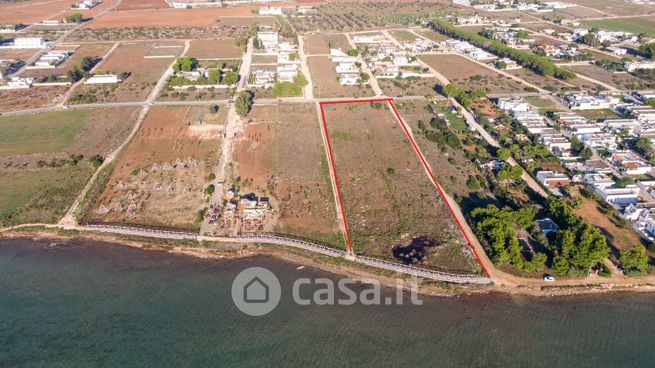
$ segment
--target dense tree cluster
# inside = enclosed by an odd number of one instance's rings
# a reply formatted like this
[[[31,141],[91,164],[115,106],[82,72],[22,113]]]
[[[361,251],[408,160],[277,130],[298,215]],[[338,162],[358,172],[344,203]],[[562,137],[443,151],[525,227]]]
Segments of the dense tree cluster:
[[[249,91],[243,91],[238,93],[235,102],[235,107],[237,114],[241,117],[246,116],[251,110],[254,98],[254,94]]]
[[[565,202],[558,199],[551,199],[548,203],[548,211],[553,218],[558,224],[560,228],[557,234],[554,244],[554,250],[555,256],[553,260],[553,268],[554,272],[560,275],[566,274],[572,267],[578,269],[587,269],[601,263],[610,254],[610,249],[607,244],[605,236],[596,228],[577,215],[572,207]]]
[[[518,240],[516,228],[526,229],[530,226],[534,218],[534,214],[531,209],[524,207],[515,211],[508,207],[500,209],[494,205],[490,205],[485,208],[477,208],[471,212],[471,217],[479,234],[486,240],[491,249],[490,256],[494,262],[508,262],[513,266],[520,270],[531,272],[542,270],[545,266],[547,259],[546,253],[538,253],[534,254],[531,260],[526,260],[523,255],[522,248]]]
[[[452,97],[456,99],[464,108],[470,108],[474,100],[485,97],[486,93],[483,91],[467,91],[453,84],[448,84],[441,89],[441,93],[448,97]]]
[[[576,74],[568,70],[558,67],[547,57],[539,56],[523,51],[512,48],[500,42],[485,37],[478,34],[460,29],[448,22],[438,19],[434,19],[431,23],[432,28],[441,33],[448,36],[467,41],[476,46],[486,50],[500,57],[507,57],[514,60],[521,65],[531,69],[539,74],[546,76],[553,76],[564,80],[576,78]]]
[[[177,72],[184,71],[188,72],[196,69],[198,65],[198,63],[197,59],[189,57],[184,57],[184,56],[178,58],[173,66],[174,71]]]

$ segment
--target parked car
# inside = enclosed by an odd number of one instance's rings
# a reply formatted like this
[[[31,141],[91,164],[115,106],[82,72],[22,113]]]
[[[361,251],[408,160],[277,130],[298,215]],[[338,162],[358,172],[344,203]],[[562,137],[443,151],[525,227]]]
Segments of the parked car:
[[[554,282],[555,280],[556,279],[552,276],[548,274],[545,274],[543,278],[544,281],[549,282]]]

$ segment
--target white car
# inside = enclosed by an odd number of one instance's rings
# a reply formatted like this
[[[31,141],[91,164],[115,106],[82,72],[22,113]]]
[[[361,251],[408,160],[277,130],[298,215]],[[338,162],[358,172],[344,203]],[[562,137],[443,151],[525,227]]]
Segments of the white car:
[[[544,275],[543,280],[547,282],[554,282],[555,280],[555,278],[553,276],[549,275]]]

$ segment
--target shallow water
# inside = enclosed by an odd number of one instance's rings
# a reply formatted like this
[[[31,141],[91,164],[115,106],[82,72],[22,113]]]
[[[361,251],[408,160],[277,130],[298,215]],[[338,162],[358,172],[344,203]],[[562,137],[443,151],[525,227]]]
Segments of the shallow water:
[[[580,366],[652,366],[655,356],[655,294],[609,294],[553,298],[511,297],[500,294],[465,296],[455,298],[423,297],[423,306],[298,306],[291,299],[291,285],[298,276],[339,278],[335,275],[307,267],[298,271],[297,265],[268,257],[257,257],[232,261],[205,260],[83,240],[71,240],[49,249],[48,240],[0,239],[0,367],[151,366],[390,366],[460,367],[465,366],[565,367]],[[265,267],[274,272],[281,281],[283,291],[281,304],[265,317],[246,317],[231,301],[231,281],[242,270],[252,266]]]

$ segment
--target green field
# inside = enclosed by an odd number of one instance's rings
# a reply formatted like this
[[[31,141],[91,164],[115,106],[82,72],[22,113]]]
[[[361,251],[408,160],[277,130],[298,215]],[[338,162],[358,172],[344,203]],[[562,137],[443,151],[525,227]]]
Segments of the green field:
[[[85,111],[67,111],[65,112],[57,112],[5,117],[0,118],[0,156],[42,153],[60,152],[73,143],[77,133],[81,130],[90,115]]]
[[[397,40],[401,42],[408,41],[413,41],[419,37],[417,36],[413,33],[409,31],[403,30],[392,30],[388,32]]]
[[[92,172],[87,168],[65,166],[61,168],[49,170],[1,172],[2,180],[0,180],[0,225],[5,226],[23,223],[50,223],[55,222],[65,213],[66,209],[70,206]]]
[[[597,27],[603,30],[614,31],[620,31],[629,32],[637,34],[643,33],[651,37],[655,37],[655,18],[651,17],[637,17],[633,18],[610,19],[602,20],[583,21],[584,24],[590,27]]]

